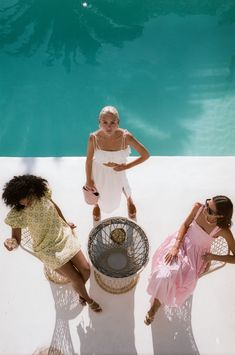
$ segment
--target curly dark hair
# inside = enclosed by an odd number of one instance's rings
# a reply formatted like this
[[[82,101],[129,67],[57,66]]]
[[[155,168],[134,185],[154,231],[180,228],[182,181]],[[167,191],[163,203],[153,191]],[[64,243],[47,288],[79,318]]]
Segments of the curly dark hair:
[[[39,199],[44,196],[48,189],[48,184],[47,180],[43,179],[43,178],[32,175],[27,174],[27,175],[14,176],[10,181],[5,184],[3,191],[2,197],[4,201],[7,206],[14,207],[18,210],[23,209],[25,206],[20,205],[19,201],[22,199],[27,198],[34,196]]]
[[[231,221],[233,213],[233,205],[231,201],[228,197],[221,195],[219,195],[212,198],[213,202],[214,201],[218,215],[224,216],[222,218],[218,218],[217,221],[217,225],[222,228],[230,228],[232,224],[232,221]]]

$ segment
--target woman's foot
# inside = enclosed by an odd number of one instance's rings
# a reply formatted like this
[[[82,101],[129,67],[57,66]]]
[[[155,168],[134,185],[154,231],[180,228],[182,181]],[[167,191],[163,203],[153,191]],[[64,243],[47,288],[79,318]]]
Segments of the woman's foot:
[[[128,201],[127,205],[128,207],[128,217],[131,219],[135,219],[136,217],[136,208],[133,202]]]
[[[160,307],[161,305],[160,301],[158,299],[154,299],[154,301],[151,307],[147,313],[145,318],[144,322],[146,325],[150,325],[153,321],[156,313]]]
[[[95,312],[98,313],[102,311],[102,309],[98,303],[96,303],[93,299],[89,304],[88,302],[89,307]]]
[[[93,210],[93,221],[95,222],[100,221],[101,218],[100,209],[98,205],[94,207]]]
[[[150,312],[147,312],[144,322],[146,325],[149,325],[153,322],[155,314],[152,314],[151,316]]]
[[[83,297],[79,296],[79,302],[82,306],[86,306],[87,302]]]

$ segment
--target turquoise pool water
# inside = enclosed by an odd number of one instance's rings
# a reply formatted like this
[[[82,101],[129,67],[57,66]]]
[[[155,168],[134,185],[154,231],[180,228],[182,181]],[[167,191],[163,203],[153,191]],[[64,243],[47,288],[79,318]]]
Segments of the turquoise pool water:
[[[86,152],[86,143],[89,132],[97,129],[97,116],[103,105],[115,105],[120,112],[121,126],[128,129],[145,144],[153,155],[235,155],[235,1],[230,0],[217,1],[175,0],[93,0],[82,1],[68,0],[1,0],[0,5],[0,125],[0,156],[83,156]]]

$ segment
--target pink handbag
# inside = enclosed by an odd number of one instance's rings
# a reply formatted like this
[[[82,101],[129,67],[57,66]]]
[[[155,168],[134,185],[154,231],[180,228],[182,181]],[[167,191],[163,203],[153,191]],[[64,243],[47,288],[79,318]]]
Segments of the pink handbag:
[[[92,188],[94,189],[90,190],[85,186],[83,186],[83,191],[85,202],[90,205],[96,205],[98,202],[99,196],[99,192],[95,189],[97,188]]]

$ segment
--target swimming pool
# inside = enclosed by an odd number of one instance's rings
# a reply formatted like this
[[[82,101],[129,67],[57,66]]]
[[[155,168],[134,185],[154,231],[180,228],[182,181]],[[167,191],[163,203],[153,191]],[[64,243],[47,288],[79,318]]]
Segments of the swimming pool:
[[[88,133],[97,128],[97,117],[101,107],[110,104],[116,106],[120,112],[121,126],[127,128],[146,145],[152,155],[207,155],[212,156],[235,155],[235,0],[212,1],[178,0],[173,1],[135,0],[124,2],[117,0],[76,1],[72,0],[2,0],[0,16],[1,43],[0,62],[1,73],[0,92],[0,156],[85,156]]]

